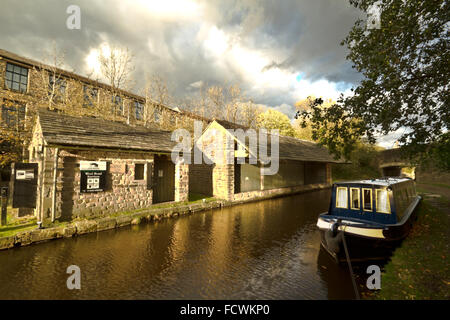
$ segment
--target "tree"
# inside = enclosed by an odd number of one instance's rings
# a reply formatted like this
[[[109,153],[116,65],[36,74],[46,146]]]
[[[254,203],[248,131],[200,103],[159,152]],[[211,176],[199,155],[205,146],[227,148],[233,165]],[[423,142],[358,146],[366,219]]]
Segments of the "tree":
[[[342,45],[346,45],[350,51],[347,58],[353,62],[353,67],[365,77],[356,88],[352,89],[354,94],[348,97],[341,97],[333,106],[323,109],[319,100],[314,102],[310,111],[298,112],[301,118],[310,120],[321,143],[327,145],[332,152],[348,156],[356,139],[365,136],[373,144],[377,135],[385,135],[400,129],[404,131],[399,140],[402,145],[407,146],[410,154],[426,151],[428,145],[437,143],[449,127],[450,118],[449,97],[449,81],[448,62],[450,58],[448,47],[449,32],[448,23],[449,2],[444,0],[427,1],[419,0],[386,0],[379,4],[380,16],[380,29],[367,28],[361,19],[357,21],[347,37],[343,40]],[[351,4],[367,13],[377,1],[371,0],[350,0]],[[320,132],[320,127],[326,127],[329,122],[336,124],[329,133]]]
[[[246,97],[239,86],[240,85],[235,84],[228,86],[222,86],[218,85],[208,86],[202,83],[198,91],[194,92],[191,96],[185,98],[182,104],[188,109],[200,116],[205,118],[226,120],[235,123],[242,124],[246,126],[254,126],[256,117],[260,112],[260,108],[255,105],[252,100]]]
[[[312,141],[316,141],[313,137],[313,130],[311,122],[307,120],[302,122],[297,116],[293,126],[295,131],[295,136],[300,139]],[[298,112],[307,111],[312,111],[312,106],[316,100],[316,96],[310,96],[305,99],[300,100],[295,103],[295,106]],[[321,108],[327,108],[335,102],[330,99],[323,102]]]
[[[241,103],[240,106],[240,118],[238,122],[244,126],[250,128],[257,128],[257,120],[259,116],[262,112],[262,108],[254,103],[251,99],[247,102]]]
[[[0,121],[0,168],[4,168],[14,162],[20,161],[22,158],[23,148],[26,142],[29,138],[29,131],[24,131],[25,121],[25,107],[19,106],[11,100],[3,100],[1,109],[2,115],[2,121]]]
[[[78,97],[75,95],[66,95],[67,79],[63,78],[61,68],[64,64],[64,54],[58,50],[54,43],[53,47],[49,50],[44,51],[45,60],[50,62],[47,65],[41,64],[28,71],[28,77],[34,80],[29,82],[30,90],[31,95],[25,95],[21,92],[17,92],[6,88],[2,93],[2,120],[0,124],[0,167],[8,166],[11,162],[20,161],[26,159],[26,148],[30,140],[37,109],[43,107],[62,110],[69,113],[75,113],[79,109],[76,101]]]
[[[125,114],[123,102],[123,98],[121,95],[122,90],[129,90],[132,85],[132,80],[131,75],[134,70],[132,53],[126,48],[108,45],[104,45],[99,56],[100,69],[103,76],[108,82],[112,96],[111,101],[111,109],[114,120],[116,115],[120,113]],[[130,110],[128,105],[127,110],[128,122],[129,120]]]
[[[269,131],[272,129],[278,129],[280,135],[295,137],[295,132],[292,126],[288,117],[284,114],[278,111],[269,108],[266,112],[260,114],[257,119],[257,128],[264,128]]]
[[[172,96],[170,95],[168,86],[167,81],[163,78],[157,75],[152,75],[147,77],[144,92],[145,99],[144,118],[144,122],[147,127],[151,123],[159,122],[160,126],[167,128],[166,117],[162,112],[163,106],[167,106],[172,100]]]

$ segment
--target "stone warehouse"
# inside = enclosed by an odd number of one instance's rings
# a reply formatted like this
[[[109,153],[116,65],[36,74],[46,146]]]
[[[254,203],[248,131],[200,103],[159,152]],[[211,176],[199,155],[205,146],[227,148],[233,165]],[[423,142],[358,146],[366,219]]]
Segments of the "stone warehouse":
[[[27,58],[5,50],[0,49],[0,129],[6,129],[14,132],[18,136],[28,135],[37,110],[44,106],[52,110],[60,110],[67,114],[99,117],[134,125],[145,126],[167,130],[172,130],[179,127],[188,128],[193,127],[193,120],[200,120],[198,116],[181,110],[177,107],[170,107],[157,102],[146,96],[141,96],[131,92],[114,88],[109,85],[60,68]],[[0,186],[8,186],[11,174],[8,167],[0,167]],[[21,159],[26,161],[29,157],[24,148]]]
[[[123,123],[109,121],[93,118],[75,117],[44,110],[39,110],[29,149],[31,163],[37,163],[39,167],[35,215],[41,220],[48,218],[66,220],[99,216],[110,213],[146,208],[155,203],[174,201],[184,201],[188,199],[188,165],[181,162],[175,164],[171,161],[170,154],[175,143],[171,139],[171,132],[137,126],[132,127]]]
[[[271,163],[278,162],[278,167],[275,174],[265,175],[263,171],[268,165],[264,165],[259,152],[252,151],[250,137],[246,128],[226,121],[219,120],[211,122],[196,142],[194,148],[202,151],[205,157],[210,158],[212,153],[205,154],[207,148],[215,142],[212,152],[214,156],[220,154],[222,159],[233,159],[230,161],[218,161],[210,159],[213,164],[190,164],[190,192],[197,193],[233,201],[249,200],[253,198],[274,196],[280,194],[290,194],[310,190],[324,188],[331,186],[331,163],[343,163],[343,161],[334,159],[329,153],[327,149],[311,142],[290,137],[278,136],[278,143],[279,149],[278,156],[274,156],[271,143],[271,135],[267,135],[267,144],[260,140],[258,134],[256,142],[258,151],[262,151],[271,158]],[[249,156],[254,156],[256,163],[252,164]]]

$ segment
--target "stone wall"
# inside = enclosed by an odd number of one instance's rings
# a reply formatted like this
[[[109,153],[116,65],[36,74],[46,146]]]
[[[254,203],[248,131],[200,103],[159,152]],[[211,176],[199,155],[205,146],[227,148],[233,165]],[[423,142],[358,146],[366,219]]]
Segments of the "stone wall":
[[[220,164],[216,164],[213,169],[213,195],[218,198],[228,200],[232,200],[234,192],[234,165]]]
[[[254,191],[238,193],[233,195],[232,201],[237,202],[241,201],[244,202],[250,201],[252,199],[270,198],[292,194],[315,190],[322,189],[330,187],[329,184],[324,183],[322,184],[313,184],[297,186],[280,188],[265,190]]]
[[[151,207],[152,203],[153,190],[150,184],[147,169],[155,167],[148,165],[153,163],[155,157],[150,153],[143,153],[104,151],[89,151],[60,149],[58,156],[56,207],[56,219],[65,220],[70,220],[78,218],[89,218],[102,216],[108,214]],[[40,163],[40,171],[38,204],[36,211],[36,216],[42,207],[44,219],[51,218],[53,182],[53,170],[54,158],[56,153],[54,148],[44,148],[44,154],[34,153],[35,158],[29,159]],[[105,191],[96,193],[80,193],[80,164],[82,160],[99,161],[106,161],[108,166]],[[188,201],[189,166],[183,163],[178,163],[175,167],[175,201]],[[144,180],[135,180],[135,164],[144,164]],[[38,138],[31,144],[31,148],[37,144]],[[45,161],[43,157],[45,153]]]
[[[189,195],[189,165],[185,163],[181,161],[175,165],[175,201],[188,201]]]
[[[5,87],[5,79],[6,65],[6,61],[1,59],[0,59],[0,89],[6,88]]]
[[[77,151],[61,150],[58,159],[57,193],[56,208],[57,208],[56,217],[65,220],[70,220],[76,218],[87,218],[112,213],[132,210],[149,207],[152,203],[152,196],[153,192],[147,183],[147,168],[152,167],[147,165],[153,162],[153,155],[144,153],[99,152],[91,151]],[[80,182],[81,174],[79,165],[81,160],[104,161],[108,162],[108,167],[106,179],[106,187],[104,192],[92,193],[80,193]],[[144,180],[135,180],[135,164],[144,164]]]
[[[39,68],[35,68],[27,63],[21,63],[16,61],[10,62],[28,68],[28,84],[27,93],[5,90],[5,73],[7,60],[0,56],[0,106],[4,97],[16,101],[27,104],[27,115],[30,117],[37,107],[42,107],[41,101],[46,98],[41,95],[46,94],[46,88],[48,81],[48,74],[42,74]],[[79,104],[84,104],[84,100],[83,85],[97,88],[98,92],[98,102],[101,104],[109,104],[111,101],[111,91],[109,86],[104,84],[100,85],[86,78],[80,77],[75,74],[63,72],[61,74],[67,82],[67,87],[66,92],[70,97],[71,108],[73,103]],[[171,130],[177,127],[183,127],[189,129],[193,128],[193,124],[194,118],[186,114],[175,111],[169,108],[162,107],[163,112],[168,121],[155,121],[154,116],[147,119],[152,127],[158,127],[164,130]],[[121,92],[124,104],[124,112],[117,116],[117,120],[124,121],[128,121],[142,125],[147,125],[147,121],[135,119],[134,102],[137,100],[145,103],[145,97],[135,95],[131,93]],[[98,115],[98,111],[93,108],[77,108],[77,113],[81,112],[86,115]],[[69,114],[73,108],[64,110]],[[42,81],[44,76],[45,83],[43,88]],[[34,104],[34,108],[29,107]],[[64,108],[66,106],[58,106]],[[128,111],[130,113],[128,118]]]
[[[228,164],[229,162],[233,163],[234,157],[235,141],[221,126],[214,122],[213,122],[203,134],[201,138],[196,143],[197,147],[204,152],[204,156],[214,163],[212,174],[212,190],[213,196],[222,199],[231,200],[234,193],[234,164]]]

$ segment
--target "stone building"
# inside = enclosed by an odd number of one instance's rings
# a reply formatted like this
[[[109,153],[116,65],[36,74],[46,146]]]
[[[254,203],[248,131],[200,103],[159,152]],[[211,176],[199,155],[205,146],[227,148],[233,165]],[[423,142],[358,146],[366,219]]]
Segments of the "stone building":
[[[36,103],[42,82],[42,76],[46,77],[44,84],[51,86],[56,80],[58,84],[58,94],[62,100],[69,96],[76,94],[80,96],[87,115],[89,115],[89,109],[98,103],[102,102],[117,106],[120,111],[117,115],[118,119],[129,123],[134,122],[142,126],[145,122],[143,118],[146,106],[151,103],[156,109],[151,122],[158,124],[165,118],[169,118],[171,123],[175,125],[180,122],[192,120],[189,113],[185,113],[178,108],[173,108],[156,102],[126,90],[116,89],[116,97],[112,97],[112,87],[107,84],[52,66],[0,49],[0,106],[2,106],[1,121],[7,121],[12,116],[6,117],[5,100],[11,100],[13,106],[20,112],[19,116],[24,117],[28,113],[30,104]],[[59,108],[57,103],[54,108]],[[57,79],[53,79],[56,75]]]
[[[195,143],[194,150],[200,151],[208,158],[220,156],[220,160],[210,159],[213,164],[203,163],[190,165],[190,192],[236,201],[281,194],[288,194],[331,186],[331,164],[344,162],[335,159],[328,153],[327,149],[311,142],[290,137],[278,136],[279,157],[272,157],[271,161],[278,161],[278,169],[275,174],[266,175],[261,172],[268,167],[261,158],[260,149],[269,156],[275,149],[271,143],[271,135],[267,135],[267,144],[258,137],[256,142],[257,152],[251,148],[251,139],[246,128],[226,121],[217,120],[210,123],[201,136]],[[252,164],[249,160],[252,155],[257,162]],[[231,158],[231,163],[223,160]],[[240,157],[244,163],[238,163]]]
[[[164,130],[169,130],[178,127],[193,127],[193,120],[192,115],[179,109],[160,104],[148,98],[123,90],[115,89],[114,94],[110,85],[52,66],[0,49],[0,129],[6,128],[14,130],[19,134],[29,134],[36,110],[43,108],[60,110],[67,114],[99,117],[106,118],[114,110],[114,120],[134,125],[157,127]],[[0,186],[7,183],[11,172],[6,168],[0,168]],[[25,160],[29,158],[26,147],[21,158]],[[48,102],[50,94],[53,94],[52,103]],[[52,86],[57,92],[51,93]],[[104,110],[99,111],[100,107]]]
[[[37,120],[33,130],[33,137],[29,147],[30,163],[39,163],[39,174],[35,214],[40,220],[49,218],[64,220],[100,216],[110,213],[146,208],[155,203],[171,201],[184,201],[188,199],[188,165],[181,162],[175,164],[171,161],[170,154],[175,143],[171,139],[170,132],[139,126],[130,126],[122,123],[93,118],[84,118],[65,115],[53,111],[39,110]],[[95,166],[92,172],[87,166]]]

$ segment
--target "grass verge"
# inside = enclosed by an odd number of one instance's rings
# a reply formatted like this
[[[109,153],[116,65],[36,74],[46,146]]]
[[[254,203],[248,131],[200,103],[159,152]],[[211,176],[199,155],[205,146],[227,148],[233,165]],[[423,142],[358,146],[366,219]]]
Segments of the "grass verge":
[[[450,280],[448,263],[449,245],[449,212],[445,208],[450,208],[450,200],[445,198],[424,199],[418,210],[418,219],[407,239],[403,241],[402,246],[396,249],[391,259],[385,267],[382,275],[381,290],[374,294],[369,295],[369,298],[376,299],[402,300],[407,299],[450,299]]]

